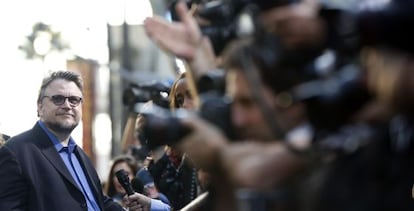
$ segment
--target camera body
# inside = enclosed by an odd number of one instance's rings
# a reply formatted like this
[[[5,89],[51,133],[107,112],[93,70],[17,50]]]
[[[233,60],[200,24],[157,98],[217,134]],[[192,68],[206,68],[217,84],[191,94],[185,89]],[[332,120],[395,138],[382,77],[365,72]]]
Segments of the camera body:
[[[186,1],[188,8],[193,4],[198,5],[196,15],[207,21],[209,24],[201,24],[200,29],[205,36],[209,37],[216,55],[220,55],[228,42],[234,39],[254,34],[258,27],[260,27],[257,16],[260,11],[267,10],[275,7],[282,6],[298,2],[301,0],[220,0],[188,0]],[[170,6],[170,10],[172,15],[172,20],[179,21],[179,17],[175,12],[175,4],[179,1],[173,1]]]
[[[195,114],[190,111],[182,109],[178,109],[173,112],[159,107],[152,110],[140,111],[141,114],[145,120],[140,134],[141,140],[150,150],[160,146],[167,145],[172,146],[179,142],[184,136],[191,132],[191,129],[185,126],[181,123],[181,119],[188,117],[190,115],[197,115],[213,124],[223,131],[229,139],[235,139],[235,135],[232,127],[230,115],[231,115],[230,108],[230,100],[223,96],[212,92],[208,92],[200,95],[201,103],[199,111]]]
[[[138,103],[144,103],[152,100],[157,105],[165,108],[169,108],[169,103],[168,96],[170,91],[170,87],[164,83],[158,82],[151,82],[146,84],[138,84],[132,83],[123,91],[122,98],[123,104],[132,108]]]

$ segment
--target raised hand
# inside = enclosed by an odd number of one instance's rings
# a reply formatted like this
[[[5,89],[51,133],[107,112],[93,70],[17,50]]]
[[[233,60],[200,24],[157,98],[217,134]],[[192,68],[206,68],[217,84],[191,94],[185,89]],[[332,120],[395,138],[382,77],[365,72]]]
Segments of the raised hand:
[[[169,22],[165,19],[159,16],[147,18],[144,22],[144,26],[147,34],[150,38],[162,48],[174,54],[179,57],[187,60],[191,60],[194,56],[195,52],[198,47],[202,42],[202,36],[201,31],[195,19],[186,6],[183,2],[179,2],[176,6],[176,10],[181,22]]]
[[[193,75],[196,79],[201,75],[210,70],[215,69],[216,65],[216,59],[210,41],[207,37],[203,36],[196,19],[188,9],[185,3],[179,2],[176,6],[176,10],[181,22],[170,22],[159,16],[147,18],[144,22],[145,30],[149,38],[154,42],[162,49],[171,54],[185,60],[188,64]]]

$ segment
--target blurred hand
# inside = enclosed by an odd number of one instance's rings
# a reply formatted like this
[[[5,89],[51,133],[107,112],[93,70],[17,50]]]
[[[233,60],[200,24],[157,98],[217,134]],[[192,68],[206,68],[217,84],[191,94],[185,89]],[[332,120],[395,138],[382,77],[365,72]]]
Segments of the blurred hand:
[[[149,17],[144,21],[144,25],[147,35],[162,48],[182,58],[187,59],[192,59],[195,53],[195,49],[201,44],[202,38],[201,32],[197,23],[194,17],[188,10],[185,4],[181,0],[176,6],[177,13],[180,18],[181,22],[175,22],[171,23],[161,17]]]
[[[324,22],[318,15],[319,6],[315,0],[305,0],[300,3],[275,8],[267,10],[261,15],[261,20],[265,26],[265,28],[276,35],[280,36],[281,41],[289,48],[298,48],[318,45],[322,43],[325,38],[325,28]]]
[[[146,196],[135,192],[134,194],[129,196],[127,195],[124,196],[123,201],[125,205],[129,208],[129,211],[150,211],[151,202],[151,198],[150,198]]]
[[[220,160],[220,153],[222,149],[226,147],[227,143],[227,139],[224,135],[218,128],[211,124],[198,117],[195,116],[182,119],[183,124],[187,127],[191,128],[192,132],[181,141],[178,147],[190,157],[197,167],[208,169],[214,167],[218,164],[217,161]]]
[[[184,59],[189,65],[196,78],[204,72],[215,68],[215,56],[210,42],[208,38],[203,36],[196,19],[188,9],[184,2],[180,1],[176,6],[177,13],[181,21],[179,22],[169,22],[161,17],[149,17],[144,22],[144,27],[149,38],[156,43],[159,47],[168,52],[173,54],[178,57]]]
[[[211,173],[213,185],[220,187],[224,186],[253,188],[264,189],[271,188],[285,181],[290,177],[300,171],[305,163],[302,157],[299,157],[295,154],[281,141],[277,141],[266,143],[259,143],[256,141],[239,141],[231,143],[228,140],[219,129],[205,121],[197,117],[193,117],[183,120],[184,124],[192,129],[192,132],[180,142],[181,149],[184,150],[199,168],[203,168]]]

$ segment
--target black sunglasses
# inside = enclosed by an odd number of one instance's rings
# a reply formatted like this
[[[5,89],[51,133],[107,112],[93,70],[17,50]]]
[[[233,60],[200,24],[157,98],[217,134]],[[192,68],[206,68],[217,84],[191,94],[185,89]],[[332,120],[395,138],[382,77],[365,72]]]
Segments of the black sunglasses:
[[[82,98],[77,96],[71,96],[67,97],[62,95],[54,95],[52,96],[43,96],[50,98],[53,103],[57,106],[59,106],[63,105],[66,101],[67,98],[68,100],[70,105],[74,107],[79,105],[82,100]]]

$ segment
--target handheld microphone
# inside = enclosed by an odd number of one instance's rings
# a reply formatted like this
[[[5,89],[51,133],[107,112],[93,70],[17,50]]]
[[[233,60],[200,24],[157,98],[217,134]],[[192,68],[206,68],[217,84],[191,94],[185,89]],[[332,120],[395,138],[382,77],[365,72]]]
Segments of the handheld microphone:
[[[142,181],[138,178],[134,178],[131,180],[131,184],[134,191],[138,193],[143,194],[144,192],[144,185]]]
[[[125,190],[128,195],[133,195],[134,193],[133,187],[132,186],[130,182],[130,180],[128,174],[125,170],[121,169],[122,170],[119,170],[115,173],[117,178],[119,182]]]

